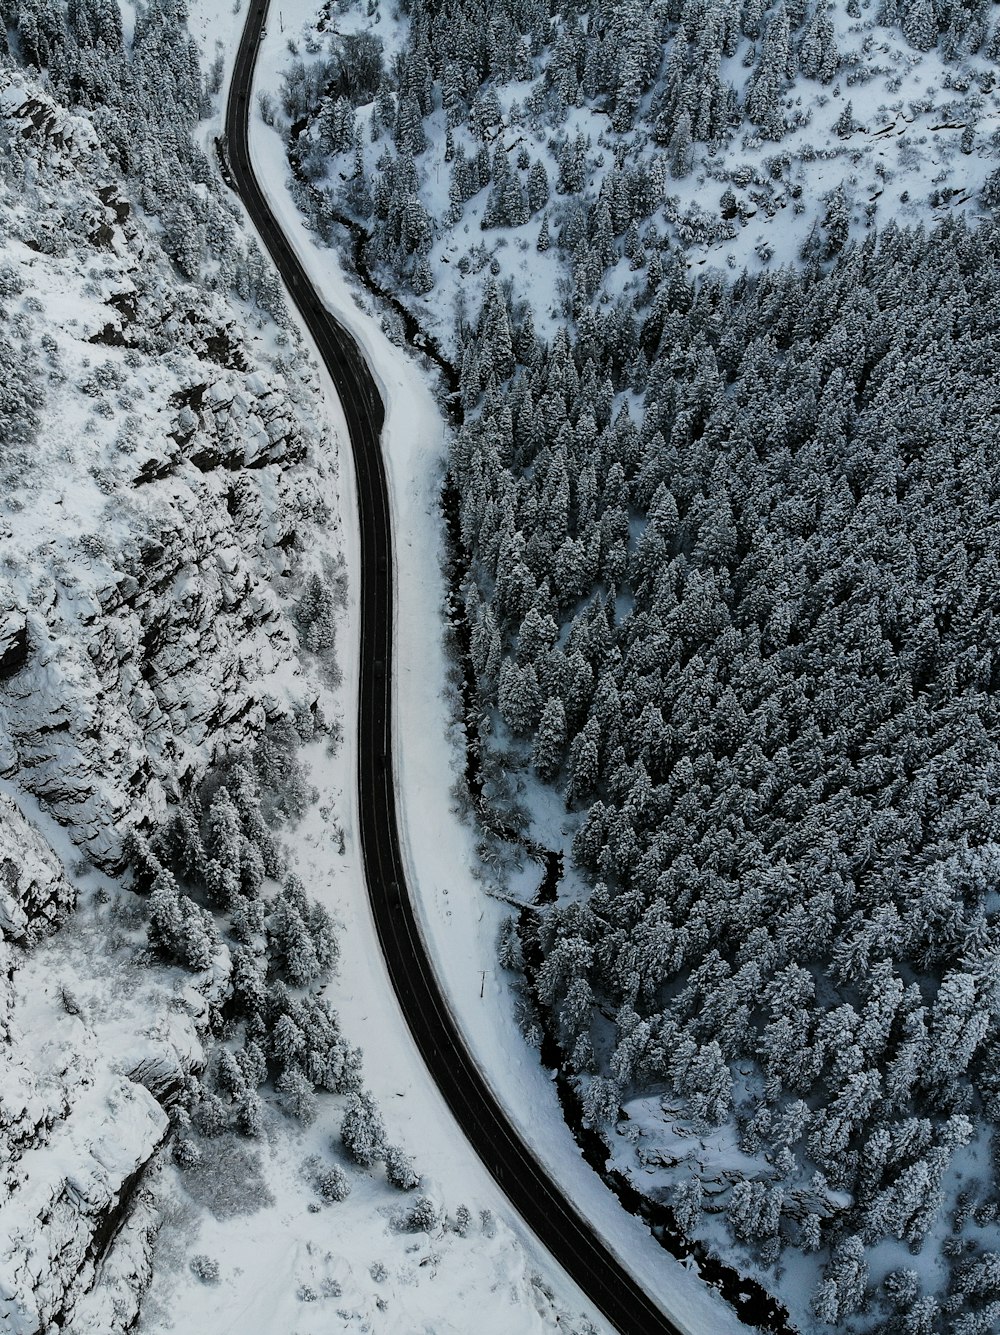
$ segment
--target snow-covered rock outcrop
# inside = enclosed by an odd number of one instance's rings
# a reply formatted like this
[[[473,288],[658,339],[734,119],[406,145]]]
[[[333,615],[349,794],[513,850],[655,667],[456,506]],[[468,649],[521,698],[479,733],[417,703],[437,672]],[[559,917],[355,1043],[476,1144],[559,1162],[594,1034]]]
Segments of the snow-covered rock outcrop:
[[[0,933],[8,940],[24,943],[32,940],[60,922],[75,904],[75,893],[65,877],[62,864],[35,828],[23,815],[15,803],[4,794],[0,794]]]
[[[202,1059],[193,1027],[181,1021],[146,1036],[137,1034],[117,1052],[106,1043],[107,1018],[115,1002],[93,965],[94,947],[78,935],[72,943],[58,938],[27,954],[22,946],[35,944],[73,909],[76,896],[59,858],[43,834],[10,797],[0,793],[0,1038],[3,1052],[0,1085],[0,1316],[4,1329],[30,1335],[69,1321],[78,1298],[88,1293],[130,1213],[144,1173],[167,1132],[167,1115],[144,1077],[153,1066],[186,1073]],[[148,1265],[148,1250],[141,1227],[130,1230],[132,1268]],[[130,1300],[133,1315],[143,1288],[139,1283]],[[69,986],[83,978],[85,987],[77,993]],[[111,1321],[93,1328],[115,1329]]]
[[[76,121],[37,92],[5,102],[18,151],[31,166],[32,195],[1,197],[7,234],[1,290],[22,337],[10,357],[43,405],[17,427],[32,438],[32,449],[13,452],[14,502],[2,519],[5,566],[0,578],[0,775],[15,779],[61,821],[88,856],[109,869],[119,864],[121,824],[151,824],[162,816],[167,798],[188,781],[216,748],[233,746],[259,733],[266,719],[266,699],[294,669],[292,633],[278,591],[304,527],[327,511],[317,443],[323,435],[308,394],[310,373],[300,352],[268,321],[249,339],[232,302],[181,283],[115,185],[90,137],[73,129]],[[53,253],[37,222],[62,209],[61,245]]]
[[[206,1060],[200,1041],[229,961],[182,988],[135,962],[114,888],[104,875],[120,868],[124,831],[159,824],[171,800],[196,785],[213,759],[259,736],[269,717],[305,692],[296,660],[296,633],[287,615],[298,592],[297,554],[336,508],[336,476],[309,364],[294,337],[252,305],[231,297],[231,275],[213,291],[185,282],[161,250],[158,223],[145,216],[104,156],[88,118],[71,114],[21,75],[0,69],[0,614],[0,1221],[0,1328],[25,1335],[55,1330],[114,1332],[132,1327],[148,1277],[154,1220],[144,1182],[168,1133],[168,1110],[187,1080]]]
[[[22,1003],[7,1035],[11,1053],[0,1102],[0,1137],[4,1150],[0,1204],[0,1314],[5,1328],[26,1335],[67,1323],[78,1298],[92,1289],[98,1271],[127,1218],[144,1171],[167,1131],[167,1115],[145,1087],[113,1069],[96,1046],[93,1030],[80,1017],[67,1014],[50,987]],[[142,1288],[132,1295],[136,1311]]]

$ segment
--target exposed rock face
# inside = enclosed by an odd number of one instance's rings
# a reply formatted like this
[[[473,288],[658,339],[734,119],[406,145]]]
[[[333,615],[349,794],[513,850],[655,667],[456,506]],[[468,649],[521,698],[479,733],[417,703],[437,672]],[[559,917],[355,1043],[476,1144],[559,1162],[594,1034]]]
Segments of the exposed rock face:
[[[167,1115],[148,1089],[116,1071],[98,1041],[97,1032],[83,1013],[69,1014],[56,981],[26,962],[24,978],[15,974],[18,953],[0,941],[0,962],[15,986],[6,990],[4,1075],[0,1091],[0,1325],[21,1335],[35,1335],[67,1322],[77,1301],[93,1287],[97,1272],[128,1214],[136,1187],[167,1131]]]
[[[244,743],[263,729],[270,695],[280,695],[294,673],[294,633],[283,611],[283,586],[311,523],[329,513],[322,459],[328,443],[305,358],[272,324],[251,340],[228,301],[180,282],[113,184],[85,122],[21,87],[0,96],[0,111],[19,135],[19,152],[29,154],[46,225],[64,218],[61,254],[22,248],[5,258],[24,339],[25,374],[38,375],[37,343],[47,347],[51,373],[38,383],[37,445],[23,460],[26,491],[0,523],[6,564],[0,589],[0,772],[36,797],[91,859],[112,871],[120,862],[120,832],[125,824],[149,825],[161,819],[168,800],[196,779],[215,751]],[[7,232],[36,240],[39,217],[17,205],[6,218],[0,201],[0,221]]]
[[[156,1222],[142,1196],[142,1180],[168,1130],[167,1110],[190,1074],[205,1063],[198,1030],[205,1022],[206,996],[193,985],[177,996],[163,982],[137,971],[120,982],[121,963],[109,952],[107,930],[95,924],[74,927],[72,942],[52,931],[73,911],[77,893],[44,835],[9,796],[0,795],[0,1326],[22,1335],[41,1335],[58,1326],[72,1331],[77,1307],[83,1302],[88,1317],[77,1328],[85,1332],[123,1330],[135,1315],[148,1278],[150,1236]],[[210,990],[216,979],[207,974],[203,986]]]
[[[0,793],[0,934],[10,940],[26,945],[48,929],[58,925],[75,904],[75,892],[66,879],[61,863],[38,832],[25,818],[12,800]]]
[[[149,823],[162,817],[165,801],[206,757],[194,748],[238,744],[261,729],[265,720],[262,685],[291,655],[290,630],[261,571],[247,556],[263,535],[245,532],[241,520],[255,511],[246,506],[231,517],[218,486],[200,479],[189,489],[176,488],[170,506],[161,508],[139,544],[78,563],[69,578],[35,576],[29,634],[34,647],[30,662],[0,685],[0,715],[7,723],[2,773],[17,780],[72,830],[74,839],[100,864],[113,867],[119,855],[118,828],[127,818]],[[270,479],[280,498],[281,478]]]
[[[25,611],[16,608],[0,609],[0,681],[12,676],[26,663],[28,655],[27,617]]]
[[[49,1330],[53,1323],[64,1325],[71,1316],[77,1299],[92,1290],[96,1273],[129,1213],[136,1189],[149,1162],[166,1131],[166,1119],[150,1096],[145,1095],[147,1102],[128,1112],[135,1121],[122,1136],[118,1119],[114,1138],[106,1137],[87,1147],[56,1145],[58,1152],[68,1148],[78,1159],[73,1174],[61,1178],[45,1175],[27,1200],[21,1192],[16,1199],[18,1222],[13,1224],[12,1249],[0,1258],[0,1314],[10,1329],[28,1335]],[[142,1289],[133,1294],[136,1310]]]

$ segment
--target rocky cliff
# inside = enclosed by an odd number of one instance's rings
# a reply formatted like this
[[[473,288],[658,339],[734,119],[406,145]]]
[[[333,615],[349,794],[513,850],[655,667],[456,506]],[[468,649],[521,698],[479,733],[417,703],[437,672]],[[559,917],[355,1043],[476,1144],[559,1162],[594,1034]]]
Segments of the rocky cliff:
[[[269,718],[308,694],[299,674],[296,631],[288,616],[302,583],[305,551],[335,548],[328,519],[336,510],[336,468],[310,366],[293,332],[232,291],[231,273],[208,287],[187,282],[163,252],[161,232],[112,171],[87,116],[70,114],[24,75],[0,70],[0,699],[0,1023],[5,1041],[0,1091],[0,1325],[21,1335],[61,1329],[111,1332],[132,1326],[148,1273],[151,1214],[143,1180],[169,1127],[165,1109],[187,1075],[199,1067],[209,976],[181,990],[136,965],[119,940],[126,908],[115,883],[125,829],[153,827],[215,759],[259,734]]]

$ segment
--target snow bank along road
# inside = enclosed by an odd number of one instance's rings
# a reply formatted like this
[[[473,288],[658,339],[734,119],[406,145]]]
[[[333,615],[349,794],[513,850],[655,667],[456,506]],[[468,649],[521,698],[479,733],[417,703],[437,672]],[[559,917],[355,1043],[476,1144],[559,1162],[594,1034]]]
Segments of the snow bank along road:
[[[377,933],[396,995],[421,1056],[465,1134],[518,1213],[578,1285],[615,1326],[626,1335],[688,1335],[659,1309],[608,1249],[518,1137],[474,1063],[444,1001],[422,942],[408,894],[398,835],[391,740],[393,591],[391,523],[386,474],[379,444],[385,409],[369,368],[346,330],[328,313],[270,211],[255,176],[249,154],[249,116],[253,71],[268,0],[252,0],[235,63],[226,114],[229,164],[235,186],[301,314],[338,389],[348,427],[358,488],[361,565],[361,667],[358,728],[360,838],[366,879]]]

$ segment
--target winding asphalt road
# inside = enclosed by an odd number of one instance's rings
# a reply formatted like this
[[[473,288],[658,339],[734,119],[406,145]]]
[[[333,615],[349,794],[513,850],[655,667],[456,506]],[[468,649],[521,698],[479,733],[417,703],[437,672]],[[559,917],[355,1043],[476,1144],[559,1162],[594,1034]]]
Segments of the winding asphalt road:
[[[385,409],[369,368],[349,334],[326,308],[268,207],[255,175],[249,153],[249,115],[254,64],[266,16],[267,0],[251,0],[232,78],[226,115],[229,166],[236,189],[298,308],[337,387],[347,422],[357,479],[361,548],[361,666],[358,730],[360,835],[365,873],[377,933],[398,1001],[423,1059],[463,1131],[518,1213],[594,1304],[623,1335],[689,1335],[664,1314],[613,1255],[518,1136],[477,1067],[442,996],[417,925],[408,892],[398,833],[392,754],[392,709],[393,600],[392,525],[385,469],[379,442]]]

